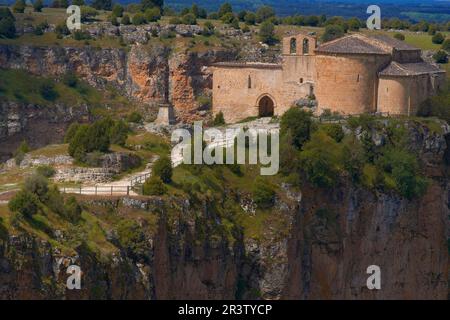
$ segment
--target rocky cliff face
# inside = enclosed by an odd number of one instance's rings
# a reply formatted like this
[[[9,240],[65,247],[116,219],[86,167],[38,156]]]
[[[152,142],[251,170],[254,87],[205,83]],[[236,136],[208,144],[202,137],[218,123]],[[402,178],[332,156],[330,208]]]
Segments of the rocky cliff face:
[[[198,106],[196,98],[202,95],[206,96],[210,94],[212,75],[207,66],[215,62],[236,59],[237,55],[236,50],[212,50],[201,53],[191,52],[173,52],[169,47],[156,46],[133,45],[129,51],[122,49],[101,49],[88,46],[78,48],[54,46],[43,47],[29,46],[16,46],[0,45],[0,65],[4,68],[25,69],[33,74],[59,77],[70,71],[74,72],[95,87],[103,90],[108,84],[114,87],[127,97],[155,107],[160,103],[172,103],[179,118],[188,122],[193,116]]]

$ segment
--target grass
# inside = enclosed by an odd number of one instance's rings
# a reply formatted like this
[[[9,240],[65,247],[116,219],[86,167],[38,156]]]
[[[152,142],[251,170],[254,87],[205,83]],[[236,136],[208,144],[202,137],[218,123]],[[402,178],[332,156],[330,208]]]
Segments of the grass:
[[[34,150],[28,153],[33,157],[42,156],[49,157],[53,157],[61,155],[68,155],[68,144],[53,144],[51,145],[45,146],[45,147]]]

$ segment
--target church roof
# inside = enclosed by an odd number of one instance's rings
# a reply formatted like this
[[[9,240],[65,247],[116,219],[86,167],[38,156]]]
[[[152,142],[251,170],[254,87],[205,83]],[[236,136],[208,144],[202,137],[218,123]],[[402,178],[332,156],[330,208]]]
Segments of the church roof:
[[[411,50],[415,51],[420,50],[419,48],[415,47],[404,42],[394,38],[386,35],[376,34],[371,36],[370,38],[376,39],[375,40],[383,43],[384,44],[397,50],[401,50],[402,51],[407,50]]]
[[[445,72],[445,71],[434,65],[426,62],[410,63],[401,64],[397,62],[393,61],[384,69],[378,74],[381,76],[413,76],[425,74],[436,73],[441,73]]]
[[[320,45],[316,50],[316,52],[321,53],[353,54],[391,54],[393,50],[404,51],[418,51],[419,49],[404,42],[385,35],[374,35],[368,36],[358,33],[351,34]]]
[[[349,35],[344,37],[333,40],[325,43],[319,46],[316,50],[317,53],[330,53],[353,54],[386,54],[388,53],[379,46],[368,41],[358,35]]]

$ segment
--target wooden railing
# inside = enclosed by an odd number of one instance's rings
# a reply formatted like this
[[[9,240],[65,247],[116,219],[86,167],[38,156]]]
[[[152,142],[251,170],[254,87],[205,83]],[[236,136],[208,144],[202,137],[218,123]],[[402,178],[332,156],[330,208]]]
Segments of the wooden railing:
[[[131,187],[135,186],[137,184],[141,184],[145,182],[151,175],[151,173],[145,173],[145,174],[135,177],[130,181]]]
[[[64,193],[80,194],[93,195],[106,195],[110,196],[117,195],[129,195],[133,190],[133,186],[118,186],[112,185],[110,186],[91,186],[69,187],[60,187],[60,191]]]

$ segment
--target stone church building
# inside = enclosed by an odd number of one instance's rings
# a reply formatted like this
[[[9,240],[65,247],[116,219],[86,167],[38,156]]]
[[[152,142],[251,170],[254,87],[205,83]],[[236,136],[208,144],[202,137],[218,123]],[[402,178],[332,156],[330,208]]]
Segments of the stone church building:
[[[414,115],[420,103],[436,92],[445,81],[445,71],[435,65],[422,61],[421,50],[396,39],[383,35],[369,36],[356,33],[319,45],[315,36],[300,34],[283,38],[282,64],[254,63],[217,63],[213,65],[213,114],[222,111],[227,122],[234,122],[250,117],[280,115],[294,105],[316,105],[312,110],[319,115],[326,109],[344,114],[376,113]]]

